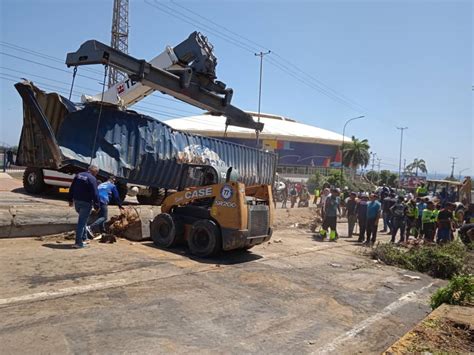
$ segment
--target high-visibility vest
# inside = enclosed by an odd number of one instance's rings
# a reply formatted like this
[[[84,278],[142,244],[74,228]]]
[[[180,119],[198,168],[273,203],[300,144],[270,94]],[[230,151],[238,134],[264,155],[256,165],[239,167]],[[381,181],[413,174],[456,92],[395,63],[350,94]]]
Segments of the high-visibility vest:
[[[416,189],[416,194],[419,195],[426,195],[427,193],[427,188],[425,187],[421,187],[421,186]]]
[[[435,222],[437,221],[439,212],[441,211],[437,209],[436,209],[432,211],[432,221]]]
[[[431,223],[433,222],[433,211],[428,209],[424,209],[426,210],[423,210],[422,219],[422,224]]]
[[[418,215],[418,209],[417,207],[412,205],[413,204],[407,204],[407,215],[408,217],[412,217],[416,218]]]

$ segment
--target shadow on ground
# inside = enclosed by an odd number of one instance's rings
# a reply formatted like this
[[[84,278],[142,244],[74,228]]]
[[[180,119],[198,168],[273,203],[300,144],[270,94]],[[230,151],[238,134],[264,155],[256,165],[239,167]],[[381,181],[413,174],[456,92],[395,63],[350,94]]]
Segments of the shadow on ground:
[[[217,256],[209,258],[203,258],[197,257],[189,253],[189,250],[184,246],[180,246],[173,248],[161,248],[157,246],[152,242],[143,242],[142,245],[149,247],[154,248],[168,252],[178,255],[185,256],[191,259],[200,263],[207,264],[229,265],[240,264],[250,262],[261,259],[262,256],[253,253],[247,250],[242,250],[224,251],[218,254]]]

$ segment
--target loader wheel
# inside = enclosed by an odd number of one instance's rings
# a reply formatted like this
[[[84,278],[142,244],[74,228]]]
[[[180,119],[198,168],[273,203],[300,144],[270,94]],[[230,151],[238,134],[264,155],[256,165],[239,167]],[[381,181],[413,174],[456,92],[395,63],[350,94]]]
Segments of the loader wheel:
[[[177,232],[177,227],[175,221],[170,214],[162,213],[155,217],[150,226],[150,233],[153,241],[156,246],[168,248],[174,246],[178,242],[179,236]]]
[[[217,225],[213,221],[209,220],[199,220],[192,225],[192,229],[188,238],[188,245],[190,250],[192,254],[201,257],[209,257],[214,255],[221,250],[221,238],[220,231]]]

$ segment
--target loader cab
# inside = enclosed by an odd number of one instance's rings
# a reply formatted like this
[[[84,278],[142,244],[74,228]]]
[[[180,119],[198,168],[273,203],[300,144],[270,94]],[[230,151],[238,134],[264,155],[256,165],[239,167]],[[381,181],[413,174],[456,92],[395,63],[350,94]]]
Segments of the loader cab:
[[[179,190],[183,190],[187,187],[206,186],[223,183],[227,181],[238,181],[238,174],[236,170],[231,169],[224,167],[217,167],[206,165],[193,165],[189,164],[185,166],[181,177],[179,185]]]

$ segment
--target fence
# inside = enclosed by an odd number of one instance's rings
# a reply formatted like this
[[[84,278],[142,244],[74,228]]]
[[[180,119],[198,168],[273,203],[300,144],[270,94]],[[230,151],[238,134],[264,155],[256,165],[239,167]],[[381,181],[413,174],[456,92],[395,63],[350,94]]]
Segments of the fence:
[[[10,172],[20,172],[24,171],[25,168],[20,166],[15,165],[14,163],[16,160],[16,154],[14,154],[14,153],[10,155],[10,160],[9,157],[8,150],[5,150],[0,152],[0,171],[9,173]]]

